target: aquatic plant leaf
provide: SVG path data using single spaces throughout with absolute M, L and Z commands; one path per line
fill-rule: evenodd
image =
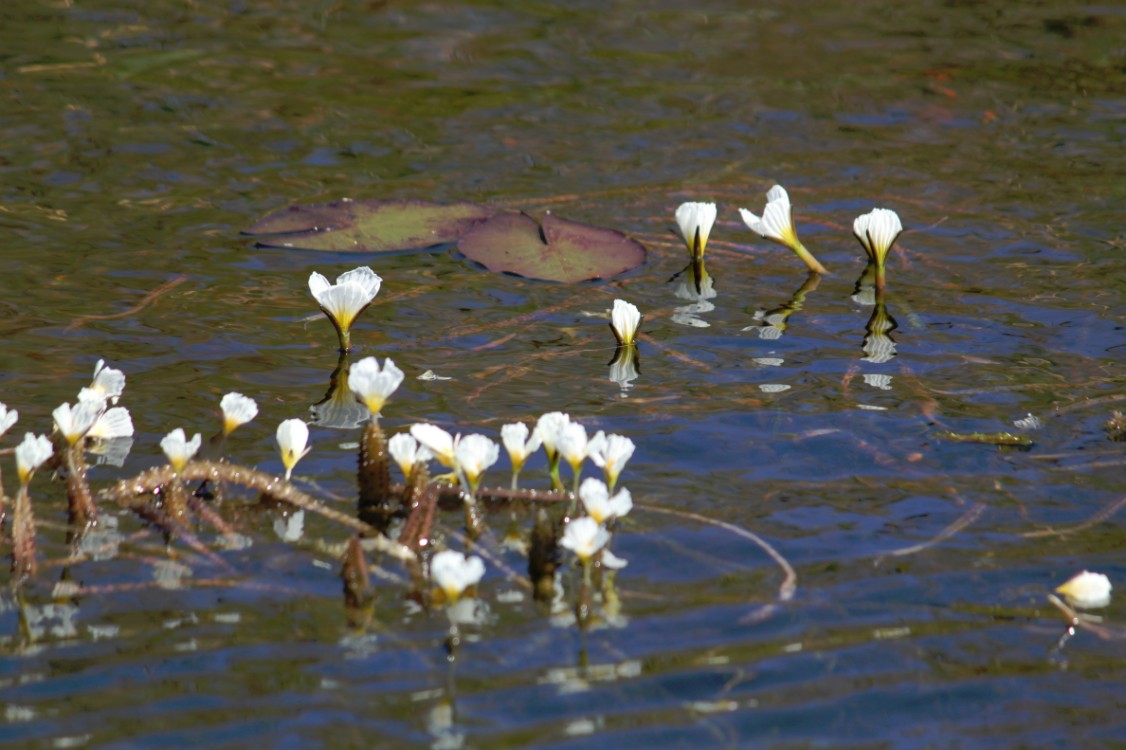
M 243 233 L 254 236 L 259 246 L 342 252 L 387 252 L 426 248 L 457 241 L 467 230 L 493 214 L 493 210 L 485 206 L 469 203 L 441 204 L 418 201 L 346 200 L 322 204 L 294 205 L 265 217 Z
M 497 215 L 477 225 L 459 240 L 457 249 L 468 258 L 481 264 L 492 271 L 509 273 L 529 278 L 569 283 L 610 278 L 645 263 L 646 253 L 644 246 L 620 232 L 561 219 L 549 213 L 540 224 L 526 214 L 506 213 Z

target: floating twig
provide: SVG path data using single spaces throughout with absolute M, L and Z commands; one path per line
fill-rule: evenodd
M 885 553 L 875 559 L 874 564 L 878 566 L 885 557 L 896 557 L 914 554 L 929 548 L 951 537 L 978 519 L 987 507 L 986 503 L 978 503 L 967 511 L 954 522 L 946 527 L 931 539 L 925 542 Z

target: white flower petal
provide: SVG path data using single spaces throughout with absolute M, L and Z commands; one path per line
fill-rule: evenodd
M 24 439 L 15 449 L 18 473 L 21 484 L 27 484 L 35 470 L 39 468 L 55 451 L 48 437 L 42 435 L 37 436 L 32 433 L 26 433 Z
M 416 439 L 409 433 L 399 433 L 390 438 L 388 442 L 388 451 L 399 466 L 405 477 L 409 478 L 416 464 L 428 462 L 434 455 L 426 446 L 420 446 Z
M 881 208 L 875 208 L 871 211 L 856 218 L 853 225 L 854 233 L 864 248 L 870 259 L 879 265 L 884 263 L 887 255 L 898 236 L 903 231 L 902 222 L 894 210 Z
M 0 436 L 6 433 L 18 420 L 18 410 L 9 410 L 5 404 L 0 403 Z
M 248 422 L 256 417 L 258 413 L 258 407 L 255 400 L 237 392 L 229 392 L 222 397 L 220 404 L 224 419 L 224 432 L 229 433 L 234 431 L 238 427 Z
M 276 437 L 282 461 L 286 469 L 286 479 L 290 479 L 294 465 L 312 449 L 308 445 L 309 431 L 305 422 L 296 418 L 283 421 L 279 426 L 276 433 Z
M 113 404 L 117 403 L 125 388 L 126 378 L 123 371 L 107 366 L 103 359 L 99 359 L 96 365 L 92 382 L 89 388 L 93 391 L 100 393 L 103 399 L 110 400 Z
M 539 418 L 535 431 L 549 456 L 556 454 L 558 450 L 558 442 L 562 434 L 563 429 L 570 421 L 569 415 L 561 412 L 548 412 Z
M 471 484 L 475 486 L 479 478 L 484 471 L 497 462 L 499 455 L 499 446 L 492 440 L 482 435 L 473 434 L 458 438 L 455 445 L 455 456 L 458 468 L 466 474 Z
M 118 406 L 106 410 L 95 422 L 86 434 L 87 438 L 95 438 L 103 440 L 111 440 L 130 437 L 134 436 L 134 426 L 128 408 Z
M 1100 608 L 1108 605 L 1111 598 L 1112 586 L 1109 578 L 1105 575 L 1084 570 L 1054 590 L 1063 596 L 1074 607 L 1086 609 Z
M 699 250 L 701 255 L 704 251 L 717 215 L 716 203 L 694 202 L 685 202 L 678 207 L 675 214 L 678 228 L 690 252 L 696 253 L 696 238 L 699 237 Z
M 201 444 L 201 435 L 197 432 L 191 440 L 187 440 L 185 432 L 182 428 L 176 428 L 165 436 L 160 442 L 160 446 L 174 469 L 178 472 L 182 471 L 186 464 L 196 453 L 199 449 Z
M 91 401 L 78 401 L 74 407 L 65 403 L 56 408 L 52 413 L 56 426 L 72 446 L 86 435 L 105 409 L 105 400 L 93 400 Z
M 468 587 L 477 585 L 484 576 L 485 568 L 483 560 L 476 555 L 467 557 L 462 553 L 451 550 L 445 550 L 434 555 L 430 565 L 431 578 L 437 586 L 441 588 L 450 602 L 455 602 Z
M 457 464 L 454 448 L 454 439 L 448 432 L 432 424 L 423 423 L 414 425 L 410 429 L 411 434 L 420 444 L 424 446 L 445 466 L 453 469 Z
M 627 345 L 633 343 L 641 320 L 641 315 L 637 307 L 633 304 L 620 299 L 615 299 L 611 313 L 611 326 L 620 345 Z
M 593 555 L 603 548 L 610 539 L 610 534 L 596 521 L 588 516 L 572 520 L 566 525 L 560 545 L 565 548 L 569 549 L 585 562 L 589 561 Z
M 387 358 L 382 369 L 375 357 L 367 357 L 354 364 L 349 370 L 348 383 L 351 390 L 369 409 L 373 415 L 378 415 L 388 397 L 397 389 L 404 379 L 404 374 L 391 359 Z

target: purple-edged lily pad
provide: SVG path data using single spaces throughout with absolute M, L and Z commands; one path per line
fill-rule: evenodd
M 343 200 L 324 204 L 296 205 L 266 216 L 244 233 L 255 237 L 259 245 L 267 247 L 346 252 L 369 252 L 373 253 L 420 249 L 455 242 L 468 230 L 494 213 L 491 208 L 471 203 L 439 204 L 419 201 Z
M 477 225 L 458 241 L 458 250 L 466 257 L 483 265 L 491 271 L 509 273 L 529 278 L 568 283 L 610 278 L 642 265 L 646 259 L 646 250 L 643 245 L 620 232 L 565 220 L 548 213 L 540 223 L 525 214 L 506 213 L 497 215 Z

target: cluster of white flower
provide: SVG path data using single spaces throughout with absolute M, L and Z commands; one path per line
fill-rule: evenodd
M 792 216 L 792 208 L 787 191 L 781 185 L 775 185 L 767 192 L 767 202 L 761 217 L 744 208 L 739 208 L 739 212 L 746 226 L 763 238 L 790 248 L 805 262 L 811 271 L 825 273 L 825 269 L 803 245 L 798 237 Z M 884 266 L 888 252 L 903 229 L 899 216 L 890 209 L 876 208 L 854 220 L 853 227 L 855 235 L 864 248 L 870 260 L 880 268 Z M 676 220 L 679 231 L 694 259 L 702 259 L 717 215 L 716 203 L 686 202 L 677 208 Z

